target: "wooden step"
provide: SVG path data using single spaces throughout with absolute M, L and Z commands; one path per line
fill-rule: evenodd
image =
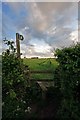
M 49 82 L 50 81 L 55 81 L 52 79 L 37 79 L 31 78 L 30 81 L 42 81 L 40 82 L 44 81 L 48 82 L 47 81 Z

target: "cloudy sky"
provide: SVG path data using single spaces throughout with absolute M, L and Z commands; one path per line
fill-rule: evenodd
M 35 2 L 30 3 L 28 2 L 3 2 L 2 5 L 2 34 L 3 38 L 11 39 L 15 41 L 15 36 L 16 32 L 18 32 L 24 36 L 24 40 L 22 41 L 21 42 L 21 51 L 23 54 L 23 56 L 30 57 L 36 56 L 41 57 L 54 57 L 54 53 L 53 53 L 56 48 L 60 48 L 64 47 L 69 46 L 74 43 L 78 42 L 78 3 L 76 2 Z

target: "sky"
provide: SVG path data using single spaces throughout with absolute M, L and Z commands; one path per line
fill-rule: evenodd
M 24 36 L 24 40 L 22 41 L 20 41 L 21 53 L 23 54 L 22 57 L 54 57 L 54 53 L 55 49 L 60 48 L 58 49 L 65 47 L 69 47 L 69 46 L 78 42 L 78 3 L 76 2 L 3 2 L 2 5 L 2 36 L 4 40 L 5 36 L 7 39 L 16 41 L 15 40 L 15 38 L 16 32 L 17 32 Z

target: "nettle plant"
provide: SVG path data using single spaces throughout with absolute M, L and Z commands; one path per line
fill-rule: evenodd
M 25 100 L 26 90 L 26 84 L 27 84 L 24 75 L 25 77 L 24 73 L 24 69 L 23 71 L 24 67 L 23 62 L 21 59 L 17 58 L 16 52 L 16 48 L 14 46 L 14 42 L 12 41 L 5 40 L 4 43 L 8 45 L 8 49 L 5 50 L 2 54 L 2 100 L 3 104 L 2 109 L 3 116 L 2 114 L 2 119 L 9 118 L 16 118 L 23 117 L 24 119 L 25 114 L 25 110 L 27 106 L 27 104 Z

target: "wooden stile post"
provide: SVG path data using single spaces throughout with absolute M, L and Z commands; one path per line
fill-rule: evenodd
M 21 41 L 25 38 L 23 36 L 18 33 L 16 33 L 16 44 L 17 52 L 17 56 L 19 59 L 21 54 L 20 53 L 20 39 Z
M 20 58 L 20 46 L 19 35 L 20 34 L 16 33 L 16 41 L 17 53 L 17 57 Z

